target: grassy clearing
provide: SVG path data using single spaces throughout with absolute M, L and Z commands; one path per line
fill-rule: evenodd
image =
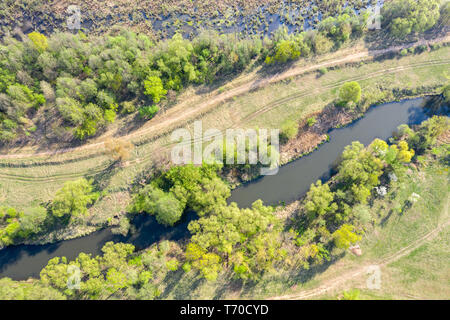
M 371 265 L 380 265 L 381 271 L 381 290 L 371 290 L 367 288 L 366 283 L 368 275 L 364 274 L 348 279 L 335 287 L 326 294 L 313 297 L 315 299 L 337 299 L 343 291 L 355 288 L 360 289 L 360 299 L 448 299 L 450 295 L 449 284 L 450 274 L 448 268 L 450 240 L 450 228 L 448 224 L 432 241 L 425 241 L 413 251 L 386 265 L 379 263 L 385 258 L 392 257 L 401 249 L 416 241 L 434 229 L 448 221 L 449 217 L 448 208 L 449 195 L 448 170 L 444 165 L 429 162 L 419 172 L 412 171 L 400 180 L 396 188 L 390 191 L 386 197 L 390 200 L 376 200 L 371 209 L 372 216 L 378 217 L 376 226 L 367 233 L 360 245 L 363 251 L 363 255 L 359 257 L 349 254 L 343 259 L 315 278 L 316 285 L 307 285 L 306 288 L 313 288 L 325 284 L 330 280 L 356 268 Z M 410 208 L 399 214 L 393 210 L 400 203 L 404 203 L 414 191 L 422 197 Z
M 423 245 L 404 257 L 382 269 L 383 285 L 382 290 L 373 292 L 366 289 L 361 291 L 361 299 L 448 299 L 450 296 L 449 282 L 450 276 L 450 272 L 448 268 L 448 262 L 450 259 L 450 227 L 448 227 L 438 235 L 439 236 L 432 241 Z

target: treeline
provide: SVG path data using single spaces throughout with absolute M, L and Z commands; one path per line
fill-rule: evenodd
M 220 77 L 243 70 L 252 59 L 260 55 L 264 47 L 262 41 L 257 39 L 237 40 L 230 36 L 221 36 L 211 33 L 205 34 L 192 41 L 182 39 L 181 35 L 175 35 L 172 39 L 155 44 L 145 35 L 121 30 L 117 35 L 87 38 L 84 34 L 57 33 L 48 38 L 34 31 L 21 41 L 11 38 L 5 38 L 0 46 L 0 139 L 3 143 L 14 140 L 19 134 L 28 135 L 37 130 L 36 125 L 40 122 L 50 122 L 55 135 L 60 136 L 71 135 L 82 140 L 96 134 L 99 129 L 115 121 L 118 114 L 138 112 L 144 118 L 150 119 L 159 111 L 157 104 L 166 97 L 172 97 L 184 87 L 190 84 L 208 83 Z
M 393 37 L 403 37 L 413 33 L 422 33 L 432 28 L 438 21 L 443 26 L 448 26 L 450 10 L 450 5 L 447 1 L 435 0 L 394 0 L 386 2 L 382 10 L 383 22 L 383 26 L 387 28 Z
M 361 37 L 367 29 L 369 13 L 367 12 L 359 16 L 351 9 L 347 7 L 344 12 L 336 17 L 329 17 L 320 22 L 317 30 L 313 30 L 296 34 L 289 35 L 286 29 L 281 28 L 275 35 L 276 40 L 274 45 L 271 49 L 269 54 L 265 59 L 265 64 L 282 63 L 297 59 L 301 57 L 306 57 L 328 53 L 332 50 L 337 50 L 347 41 L 353 36 L 353 38 Z
M 303 57 L 325 53 L 337 49 L 350 39 L 362 36 L 367 29 L 368 12 L 358 16 L 348 7 L 339 16 L 325 18 L 316 30 L 289 35 L 282 27 L 272 39 L 256 37 L 238 40 L 234 35 L 218 35 L 213 32 L 206 32 L 191 41 L 176 35 L 171 39 L 154 44 L 148 36 L 123 30 L 115 34 L 89 38 L 83 34 L 56 33 L 48 38 L 37 32 L 33 32 L 21 40 L 5 37 L 0 45 L 0 143 L 4 144 L 33 134 L 42 126 L 49 128 L 47 136 L 57 140 L 84 139 L 96 135 L 98 131 L 114 121 L 121 114 L 139 113 L 142 118 L 150 119 L 158 112 L 162 99 L 172 101 L 183 88 L 192 84 L 205 84 L 242 71 L 254 61 L 268 64 L 283 63 Z M 383 10 L 383 23 L 393 36 L 401 37 L 408 33 L 426 31 L 437 23 L 445 24 L 448 20 L 449 4 L 443 5 L 440 12 L 437 0 L 427 1 L 395 0 L 387 3 Z

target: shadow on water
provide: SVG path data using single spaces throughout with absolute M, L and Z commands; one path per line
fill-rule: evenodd
M 76 258 L 80 252 L 89 253 L 94 256 L 102 253 L 101 249 L 108 241 L 132 243 L 138 250 L 148 247 L 154 243 L 164 239 L 176 241 L 190 236 L 187 227 L 190 221 L 197 217 L 195 212 L 188 212 L 176 226 L 172 227 L 165 227 L 157 223 L 154 217 L 147 215 L 139 215 L 133 219 L 133 224 L 136 229 L 135 233 L 125 237 L 120 235 L 116 235 L 111 232 L 111 228 L 107 228 L 96 232 L 87 236 L 71 240 L 61 241 L 56 243 L 43 245 L 28 245 L 10 246 L 0 251 L 0 277 L 9 277 L 15 280 L 24 280 L 30 277 L 37 278 L 42 268 L 46 266 L 49 260 L 55 257 L 60 257 L 65 256 L 68 260 L 72 260 Z
M 248 207 L 258 199 L 263 199 L 266 204 L 275 205 L 281 203 L 288 203 L 297 199 L 307 192 L 311 184 L 318 180 L 325 181 L 330 178 L 339 157 L 346 146 L 357 140 L 366 146 L 376 138 L 387 140 L 401 123 L 411 125 L 420 123 L 429 117 L 425 105 L 428 100 L 424 98 L 384 104 L 373 107 L 360 119 L 342 128 L 329 130 L 330 141 L 319 147 L 317 151 L 281 167 L 276 175 L 270 176 L 264 176 L 255 181 L 246 184 L 232 191 L 229 202 L 236 202 L 243 207 Z

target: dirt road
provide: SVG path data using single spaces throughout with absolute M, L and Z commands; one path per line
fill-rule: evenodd
M 270 298 L 272 300 L 294 300 L 313 299 L 318 296 L 333 290 L 344 284 L 348 281 L 363 275 L 367 273 L 367 268 L 371 265 L 377 265 L 381 267 L 385 266 L 407 255 L 422 245 L 426 242 L 431 240 L 437 236 L 440 232 L 450 224 L 450 220 L 447 221 L 407 246 L 397 251 L 393 254 L 380 260 L 365 264 L 360 266 L 356 269 L 346 272 L 335 278 L 325 281 L 317 288 L 311 289 L 288 295 L 279 296 Z
M 397 52 L 412 45 L 403 45 L 401 46 L 395 46 L 384 49 L 370 51 L 366 49 L 360 52 L 350 54 L 344 57 L 305 67 L 294 67 L 283 72 L 274 74 L 265 78 L 254 80 L 222 93 L 216 95 L 210 98 L 206 101 L 194 107 L 192 106 L 178 110 L 181 108 L 173 109 L 169 109 L 166 113 L 157 116 L 148 122 L 141 128 L 121 138 L 128 140 L 152 133 L 157 133 L 172 126 L 181 121 L 185 121 L 195 116 L 206 112 L 213 107 L 230 99 L 248 92 L 280 81 L 325 67 L 335 66 L 347 63 L 359 61 L 365 58 L 379 56 L 391 52 Z M 85 151 L 91 149 L 103 148 L 104 142 L 97 142 L 78 147 L 68 148 L 44 152 L 23 154 L 19 153 L 13 154 L 0 155 L 0 159 L 16 159 L 54 155 L 78 151 Z M 431 40 L 421 40 L 413 44 L 413 46 L 427 45 L 450 41 L 450 34 L 442 37 Z

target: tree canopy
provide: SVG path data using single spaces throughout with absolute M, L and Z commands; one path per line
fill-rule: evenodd
M 347 107 L 351 107 L 353 106 L 360 101 L 362 91 L 360 86 L 358 82 L 354 81 L 350 82 L 348 82 L 343 85 L 340 89 L 339 91 L 339 95 L 340 103 Z
M 99 196 L 99 194 L 93 191 L 92 181 L 81 178 L 81 179 L 66 182 L 62 188 L 57 191 L 51 205 L 52 214 L 57 217 L 61 217 L 65 216 L 76 217 L 84 215 L 88 212 L 88 205 L 92 204 Z
M 382 14 L 383 20 L 386 27 L 389 28 L 390 33 L 395 37 L 402 37 L 412 33 L 421 33 L 433 27 L 438 21 L 440 17 L 440 0 L 395 0 L 384 3 Z

